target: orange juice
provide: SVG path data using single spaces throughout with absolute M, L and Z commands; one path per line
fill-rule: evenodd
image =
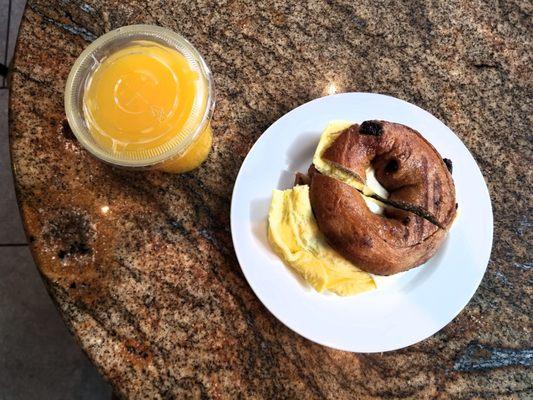
M 209 121 L 213 103 L 210 74 L 203 60 L 191 45 L 177 34 L 158 27 L 142 26 L 120 28 L 110 34 L 136 34 L 131 40 L 118 39 L 117 46 L 110 46 L 109 33 L 95 41 L 103 40 L 100 45 L 93 43 L 82 55 L 75 65 L 67 83 L 66 102 L 67 115 L 77 137 L 92 153 L 108 162 L 131 167 L 151 167 L 170 172 L 186 172 L 199 166 L 207 158 L 212 142 L 212 133 Z M 170 37 L 168 44 L 161 40 L 161 32 Z M 154 41 L 147 32 L 157 34 Z M 80 108 L 78 117 L 75 112 L 76 105 Z M 76 127 L 80 116 L 83 123 Z M 139 30 L 146 34 L 139 37 Z M 69 93 L 78 94 L 75 99 Z M 82 62 L 94 64 L 84 66 Z M 103 47 L 106 51 L 98 53 Z

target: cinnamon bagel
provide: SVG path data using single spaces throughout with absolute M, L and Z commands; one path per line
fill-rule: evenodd
M 433 256 L 442 243 L 454 219 L 456 211 L 455 190 L 449 169 L 433 146 L 414 130 L 404 125 L 382 121 L 367 121 L 359 125 L 355 124 L 344 130 L 323 153 L 322 157 L 327 162 L 353 177 L 365 187 L 367 168 L 372 167 L 378 182 L 390 193 L 387 199 L 372 193 L 366 193 L 391 206 L 386 209 L 383 216 L 371 212 L 359 190 L 338 179 L 320 173 L 313 168 L 310 169 L 310 201 L 319 227 L 330 244 L 346 258 L 365 271 L 381 275 L 391 275 L 420 265 Z
M 365 121 L 360 126 L 355 124 L 344 130 L 323 154 L 324 159 L 338 168 L 350 174 L 363 183 L 366 181 L 366 169 L 372 167 L 378 181 L 389 193 L 388 199 L 381 200 L 400 209 L 411 211 L 427 219 L 444 229 L 448 229 L 455 216 L 456 208 L 454 183 L 447 165 L 433 146 L 416 131 L 404 125 L 383 121 Z

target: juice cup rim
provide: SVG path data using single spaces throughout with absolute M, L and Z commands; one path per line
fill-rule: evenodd
M 66 117 L 73 133 L 82 146 L 97 158 L 111 164 L 126 167 L 135 167 L 139 168 L 155 166 L 183 154 L 206 128 L 211 119 L 215 107 L 214 84 L 212 74 L 205 60 L 196 48 L 182 35 L 169 29 L 154 25 L 138 24 L 120 27 L 104 34 L 88 45 L 77 58 L 71 69 L 66 83 L 64 97 Z M 187 50 L 195 59 L 207 84 L 207 95 L 205 107 L 201 120 L 197 127 L 178 144 L 170 150 L 158 155 L 143 159 L 136 159 L 118 158 L 100 148 L 94 141 L 84 122 L 84 117 L 76 98 L 79 85 L 83 85 L 89 72 L 81 68 L 95 52 L 125 37 L 131 41 L 157 39 L 162 40 L 166 46 L 181 52 Z M 179 43 L 180 48 L 176 48 Z

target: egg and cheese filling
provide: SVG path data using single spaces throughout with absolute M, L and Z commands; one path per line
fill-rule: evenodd
M 336 167 L 327 161 L 323 159 L 323 154 L 328 147 L 336 140 L 343 130 L 354 124 L 347 121 L 332 121 L 326 127 L 321 136 L 313 157 L 313 163 L 316 169 L 323 174 L 339 180 L 346 183 L 355 188 L 361 191 L 364 189 L 364 184 L 358 179 L 352 175 Z
M 327 290 L 342 296 L 352 295 L 377 288 L 371 275 L 359 269 L 341 256 L 327 244 L 325 239 L 319 229 L 313 214 L 309 198 L 309 188 L 306 184 L 285 191 L 274 190 L 268 218 L 268 238 L 273 248 L 282 259 L 308 282 L 318 293 Z
M 313 163 L 316 169 L 323 174 L 339 180 L 357 189 L 366 195 L 376 194 L 386 199 L 389 196 L 387 190 L 381 186 L 374 176 L 374 170 L 370 167 L 365 171 L 366 175 L 366 183 L 362 182 L 356 176 L 337 167 L 323 158 L 323 154 L 328 147 L 339 137 L 342 131 L 354 124 L 348 121 L 331 121 L 326 127 L 321 136 L 313 158 Z

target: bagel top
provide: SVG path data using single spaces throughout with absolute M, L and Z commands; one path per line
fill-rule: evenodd
M 329 147 L 322 154 L 323 159 L 365 184 L 367 168 L 372 167 L 378 181 L 390 194 L 384 202 L 400 209 L 412 211 L 444 229 L 448 229 L 453 221 L 456 213 L 456 203 L 454 183 L 448 166 L 434 147 L 415 130 L 401 124 L 384 121 L 365 121 L 361 125 L 355 124 L 345 129 Z
M 332 247 L 353 263 L 365 271 L 380 275 L 391 275 L 422 264 L 435 254 L 443 241 L 456 213 L 454 184 L 446 164 L 435 149 L 416 131 L 403 125 L 382 121 L 366 121 L 360 125 L 354 124 L 341 132 L 330 146 L 323 151 L 322 158 L 343 174 L 322 174 L 312 166 L 309 172 L 311 205 L 320 229 Z M 389 193 L 388 199 L 384 199 L 377 195 L 372 195 L 392 207 L 387 207 L 383 215 L 374 214 L 370 211 L 360 191 L 368 194 L 366 184 L 366 172 L 369 167 L 373 167 L 376 179 Z M 342 175 L 354 178 L 358 184 L 338 178 Z

